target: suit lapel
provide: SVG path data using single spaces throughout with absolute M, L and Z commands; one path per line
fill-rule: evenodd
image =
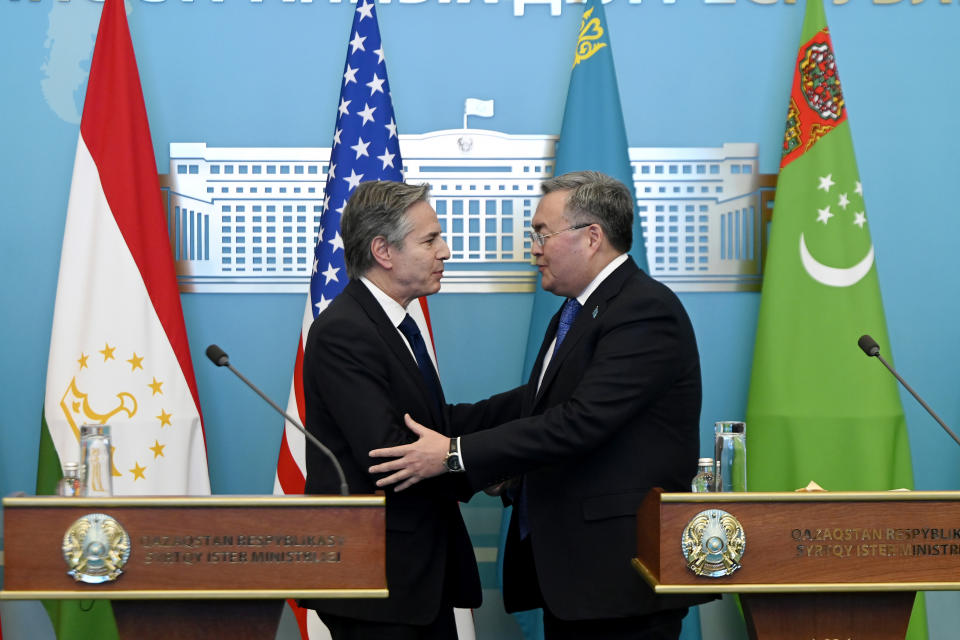
M 560 310 L 558 310 L 551 319 L 549 323 L 537 357 L 531 371 L 521 409 L 522 415 L 528 415 L 532 413 L 532 409 L 538 393 L 538 383 L 546 353 L 552 340 L 556 333 L 559 324 Z
M 414 382 L 421 394 L 423 405 L 427 407 L 434 424 L 430 426 L 440 429 L 443 416 L 438 414 L 430 393 L 427 388 L 413 355 L 397 328 L 393 326 L 383 309 L 366 286 L 360 280 L 351 280 L 343 292 L 350 295 L 358 302 L 365 312 L 375 324 L 379 333 L 395 358 L 400 362 L 407 374 Z M 442 385 L 440 385 L 441 403 L 445 402 L 443 396 Z
M 627 279 L 639 269 L 630 257 L 626 262 L 612 272 L 589 297 L 581 310 L 559 348 L 555 349 L 535 397 L 537 403 L 544 397 L 544 393 L 556 377 L 564 361 L 574 349 L 579 341 L 587 334 L 601 317 L 609 305 L 609 301 L 619 293 Z M 559 317 L 559 311 L 555 316 L 543 342 L 548 345 L 555 335 Z M 538 364 L 542 363 L 546 346 L 542 346 Z M 535 371 L 538 376 L 540 368 L 536 367 Z M 536 385 L 536 378 L 532 384 Z

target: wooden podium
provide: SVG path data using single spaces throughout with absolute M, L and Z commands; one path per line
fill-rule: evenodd
M 917 590 L 960 590 L 960 492 L 912 492 L 718 493 L 665 493 L 656 488 L 647 495 L 638 513 L 638 555 L 633 564 L 657 593 L 740 593 L 750 639 L 805 640 L 903 640 Z M 728 513 L 740 523 L 744 544 L 739 569 L 720 577 L 699 576 L 689 567 L 682 546 L 690 522 L 701 513 L 716 510 Z
M 5 573 L 0 599 L 111 599 L 121 638 L 262 638 L 274 640 L 284 598 L 387 598 L 385 566 L 385 499 L 381 496 L 209 496 L 200 497 L 119 497 L 99 499 L 44 497 L 4 498 Z M 128 536 L 129 554 L 121 574 L 111 581 L 89 583 L 71 578 L 64 550 L 77 544 L 67 534 L 79 520 L 90 522 L 91 515 L 98 524 L 108 518 L 119 524 Z

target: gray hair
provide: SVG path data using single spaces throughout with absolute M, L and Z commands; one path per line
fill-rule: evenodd
M 382 235 L 391 246 L 402 247 L 405 236 L 412 230 L 412 223 L 406 215 L 407 209 L 421 201 L 428 201 L 429 184 L 412 185 L 401 182 L 379 181 L 366 181 L 357 186 L 346 205 L 341 218 L 341 233 L 348 277 L 355 278 L 363 276 L 376 264 L 371 249 L 371 243 L 377 237 Z
M 588 224 L 598 224 L 614 249 L 626 253 L 632 245 L 633 233 L 634 204 L 632 192 L 621 182 L 605 174 L 594 171 L 579 171 L 568 173 L 545 180 L 540 186 L 544 195 L 557 191 L 570 191 L 563 214 L 571 225 Z

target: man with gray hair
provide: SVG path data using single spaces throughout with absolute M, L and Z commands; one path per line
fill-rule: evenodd
M 504 554 L 503 595 L 507 612 L 543 608 L 546 640 L 589 638 L 677 639 L 688 606 L 711 598 L 658 597 L 630 565 L 636 553 L 637 510 L 645 494 L 654 487 L 687 492 L 698 462 L 701 389 L 699 357 L 692 326 L 677 296 L 638 268 L 628 254 L 632 242 L 633 196 L 626 186 L 604 174 L 586 171 L 557 176 L 542 183 L 543 195 L 532 221 L 531 252 L 539 269 L 543 288 L 566 299 L 550 323 L 527 384 L 480 403 L 489 417 L 503 413 L 511 405 L 520 409 L 504 424 L 455 409 L 450 415 L 455 437 L 435 432 L 408 418 L 407 424 L 420 439 L 415 443 L 372 451 L 371 457 L 395 459 L 372 466 L 370 472 L 388 474 L 376 484 L 410 491 L 445 474 L 465 476 L 473 490 L 511 485 L 505 492 L 514 506 Z
M 414 438 L 402 421 L 405 413 L 448 434 L 442 389 L 421 333 L 406 308 L 418 298 L 438 292 L 448 251 L 437 216 L 427 199 L 429 187 L 393 182 L 363 182 L 355 189 L 344 210 L 340 225 L 350 283 L 311 324 L 304 353 L 303 376 L 307 429 L 330 448 L 341 464 L 352 491 L 370 495 L 377 489 L 369 472 L 369 449 L 408 443 Z M 316 610 L 335 640 L 397 639 L 402 640 L 444 640 L 457 638 L 452 607 L 474 608 L 481 604 L 481 591 L 476 562 L 456 497 L 463 478 L 448 476 L 419 484 L 416 490 L 400 493 L 386 491 L 386 575 L 390 596 L 385 599 L 302 600 L 302 605 Z M 339 478 L 320 452 L 307 447 L 306 494 L 338 494 Z

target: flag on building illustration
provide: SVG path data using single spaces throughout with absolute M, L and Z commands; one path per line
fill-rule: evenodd
M 790 98 L 762 293 L 747 410 L 748 486 L 752 491 L 792 491 L 814 481 L 829 490 L 866 491 L 912 487 L 912 468 L 905 418 L 894 378 L 862 353 L 856 342 L 863 333 L 877 339 L 882 352 L 890 355 L 890 349 L 865 198 L 852 143 L 847 104 L 840 81 L 835 54 L 821 0 L 808 0 Z M 926 638 L 926 621 L 922 597 L 917 600 L 908 638 Z
M 74 165 L 61 256 L 42 417 L 37 486 L 38 494 L 54 493 L 65 462 L 79 462 L 80 427 L 86 424 L 110 425 L 112 444 L 112 486 L 115 495 L 210 494 L 202 419 L 161 198 L 151 138 L 123 0 L 105 0 L 92 59 Z M 117 637 L 108 600 L 79 609 L 72 601 L 48 605 L 58 637 Z
M 490 99 L 486 100 L 474 98 L 467 98 L 465 101 L 465 115 L 473 115 L 481 117 L 494 117 L 494 100 Z
M 348 281 L 340 232 L 340 218 L 348 198 L 360 182 L 371 180 L 403 181 L 402 162 L 382 43 L 374 3 L 363 0 L 355 10 L 343 73 L 333 141 L 310 283 L 302 324 L 288 404 L 288 413 L 305 422 L 302 370 L 304 345 L 311 323 L 344 288 Z M 278 494 L 303 494 L 305 481 L 305 437 L 294 427 L 285 424 L 278 461 L 274 492 Z M 301 608 L 289 600 L 304 639 L 329 638 L 329 633 L 314 611 Z M 433 342 L 426 300 L 421 298 L 407 310 L 419 324 L 433 357 Z M 461 638 L 473 637 L 472 620 L 462 612 L 457 615 Z
M 463 128 L 467 130 L 467 120 L 468 116 L 475 116 L 479 117 L 490 118 L 494 116 L 494 99 L 487 100 L 475 98 L 465 98 L 464 105 Z

